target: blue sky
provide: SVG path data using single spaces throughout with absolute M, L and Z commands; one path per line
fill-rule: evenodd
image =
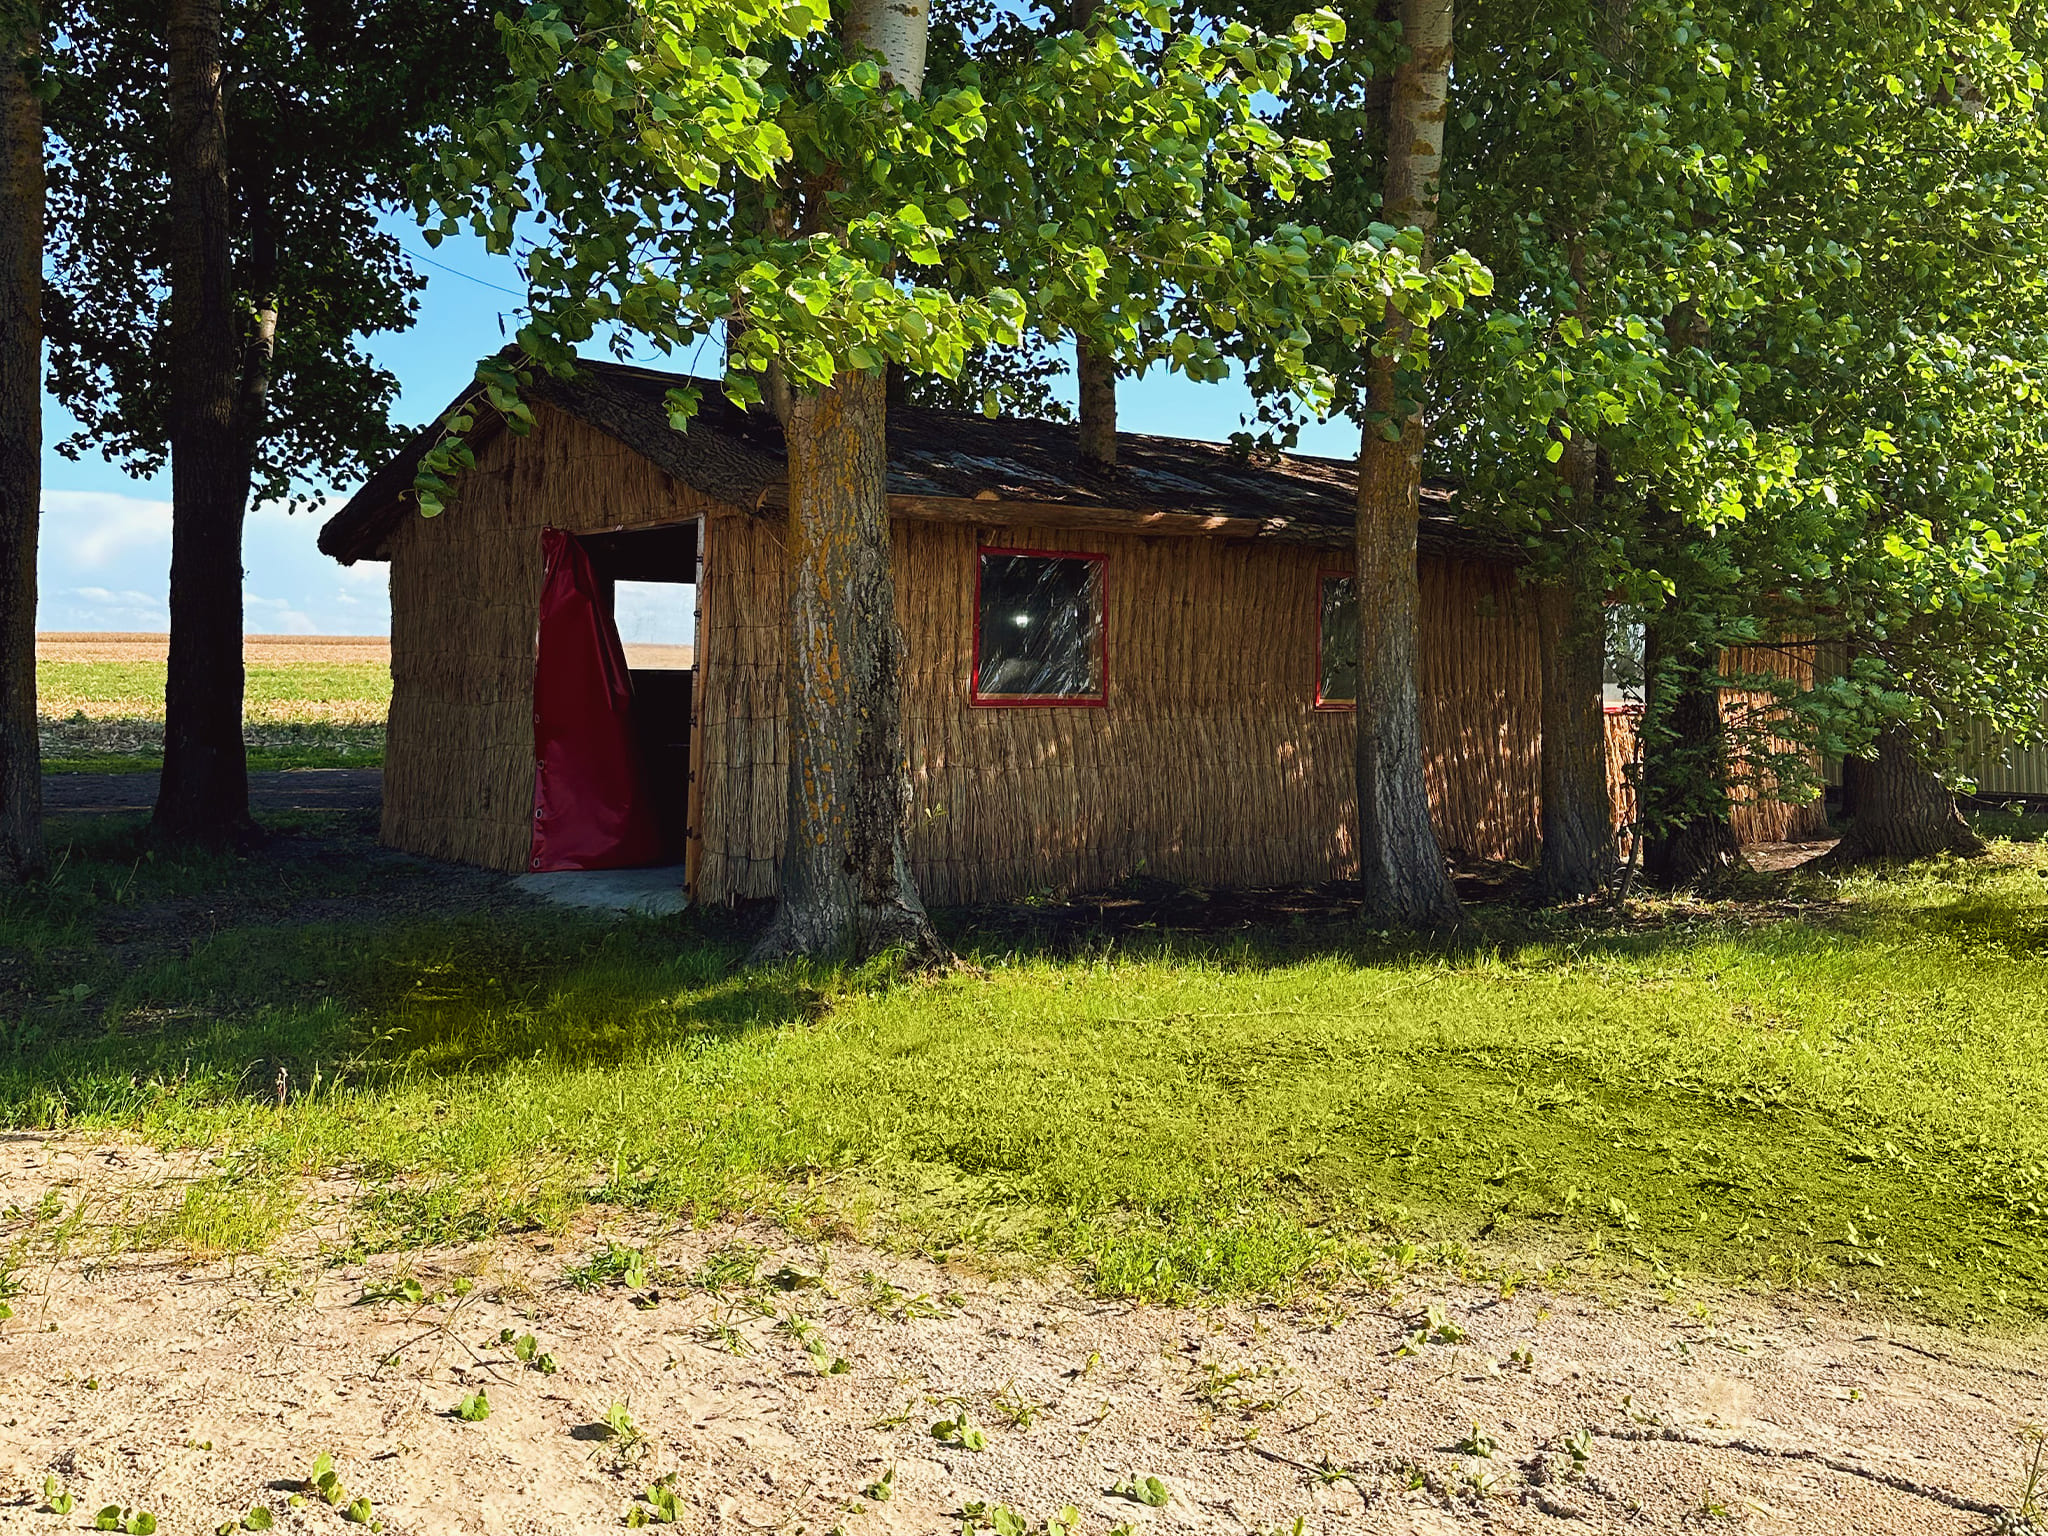
M 73 464 L 48 446 L 74 429 L 70 416 L 46 396 L 43 513 L 39 554 L 39 630 L 162 631 L 166 628 L 170 515 L 168 477 L 138 481 L 93 455 Z M 396 415 L 410 425 L 429 419 L 466 383 L 476 359 L 499 348 L 518 302 L 519 276 L 509 259 L 490 257 L 476 242 L 451 240 L 430 254 L 409 222 L 392 224 L 428 281 L 416 326 L 409 332 L 372 338 L 368 349 L 402 384 Z M 245 559 L 245 622 L 250 633 L 381 634 L 389 628 L 384 566 L 367 562 L 346 570 L 318 553 L 315 542 L 322 514 L 265 506 L 251 511 Z M 1200 385 L 1159 371 L 1120 388 L 1119 421 L 1126 430 L 1222 440 L 1235 430 L 1251 399 L 1240 384 Z M 1303 451 L 1347 455 L 1357 450 L 1357 429 L 1341 422 L 1304 432 Z M 717 367 L 707 350 L 698 371 Z

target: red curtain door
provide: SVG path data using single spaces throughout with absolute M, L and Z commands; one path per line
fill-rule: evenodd
M 659 833 L 642 775 L 632 717 L 632 688 L 624 651 L 614 621 L 602 602 L 588 557 L 573 535 L 549 528 L 542 533 L 545 575 L 539 615 L 534 701 L 536 771 L 531 869 L 537 872 L 633 867 L 658 863 L 661 851 Z

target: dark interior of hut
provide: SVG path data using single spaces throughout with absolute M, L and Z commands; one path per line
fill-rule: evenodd
M 664 862 L 682 862 L 686 851 L 695 652 L 694 619 L 698 570 L 698 522 L 581 535 L 579 540 L 589 558 L 606 608 L 622 630 L 633 689 L 633 718 L 644 780 L 659 824 Z M 650 601 L 658 605 L 661 633 L 673 634 L 678 620 L 686 620 L 690 644 L 636 642 L 633 615 L 621 610 L 628 598 L 644 618 Z

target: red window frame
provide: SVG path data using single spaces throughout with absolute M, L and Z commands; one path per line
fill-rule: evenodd
M 1314 669 L 1312 680 L 1313 710 L 1327 712 L 1356 712 L 1357 701 L 1326 700 L 1322 693 L 1324 673 L 1323 658 L 1324 631 L 1323 626 L 1323 593 L 1327 582 L 1336 579 L 1350 580 L 1354 588 L 1354 601 L 1357 600 L 1356 572 L 1352 570 L 1337 568 L 1318 569 L 1314 594 L 1315 601 L 1314 616 L 1316 639 Z
M 1108 603 L 1108 556 L 1100 551 L 1054 550 L 979 544 L 976 550 L 976 574 L 973 605 L 973 642 L 969 686 L 970 705 L 977 708 L 1046 707 L 1106 708 L 1109 684 Z M 1097 623 L 1100 658 L 1100 687 L 1097 693 L 1086 695 L 984 695 L 979 687 L 982 640 L 982 576 L 988 556 L 1086 560 L 1097 566 Z

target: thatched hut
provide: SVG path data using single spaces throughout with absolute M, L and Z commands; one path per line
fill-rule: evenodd
M 888 474 L 899 616 L 908 645 L 903 724 L 914 790 L 909 855 L 927 900 L 961 902 L 1105 885 L 1137 872 L 1204 885 L 1318 882 L 1354 873 L 1349 559 L 1355 493 L 1350 464 L 1292 456 L 1273 464 L 1245 462 L 1218 445 L 1133 435 L 1121 439 L 1114 473 L 1083 469 L 1069 428 L 892 407 Z M 773 420 L 726 406 L 713 390 L 687 433 L 672 430 L 662 403 L 676 376 L 591 362 L 573 383 L 539 382 L 533 431 L 521 437 L 481 409 L 471 439 L 477 463 L 442 516 L 417 516 L 409 488 L 432 427 L 366 484 L 321 532 L 321 548 L 337 559 L 391 562 L 393 684 L 382 835 L 396 847 L 506 870 L 546 867 L 547 739 L 568 729 L 537 712 L 536 665 L 548 666 L 546 532 L 569 535 L 584 572 L 584 606 L 604 609 L 618 581 L 669 583 L 695 611 L 694 667 L 683 674 L 630 673 L 637 776 L 665 858 L 680 857 L 693 898 L 710 903 L 773 894 L 786 807 L 784 448 Z M 1462 531 L 1432 488 L 1421 535 L 1421 672 L 1430 792 L 1443 845 L 1473 859 L 1523 859 L 1534 851 L 1539 737 L 1537 636 L 1511 553 Z

